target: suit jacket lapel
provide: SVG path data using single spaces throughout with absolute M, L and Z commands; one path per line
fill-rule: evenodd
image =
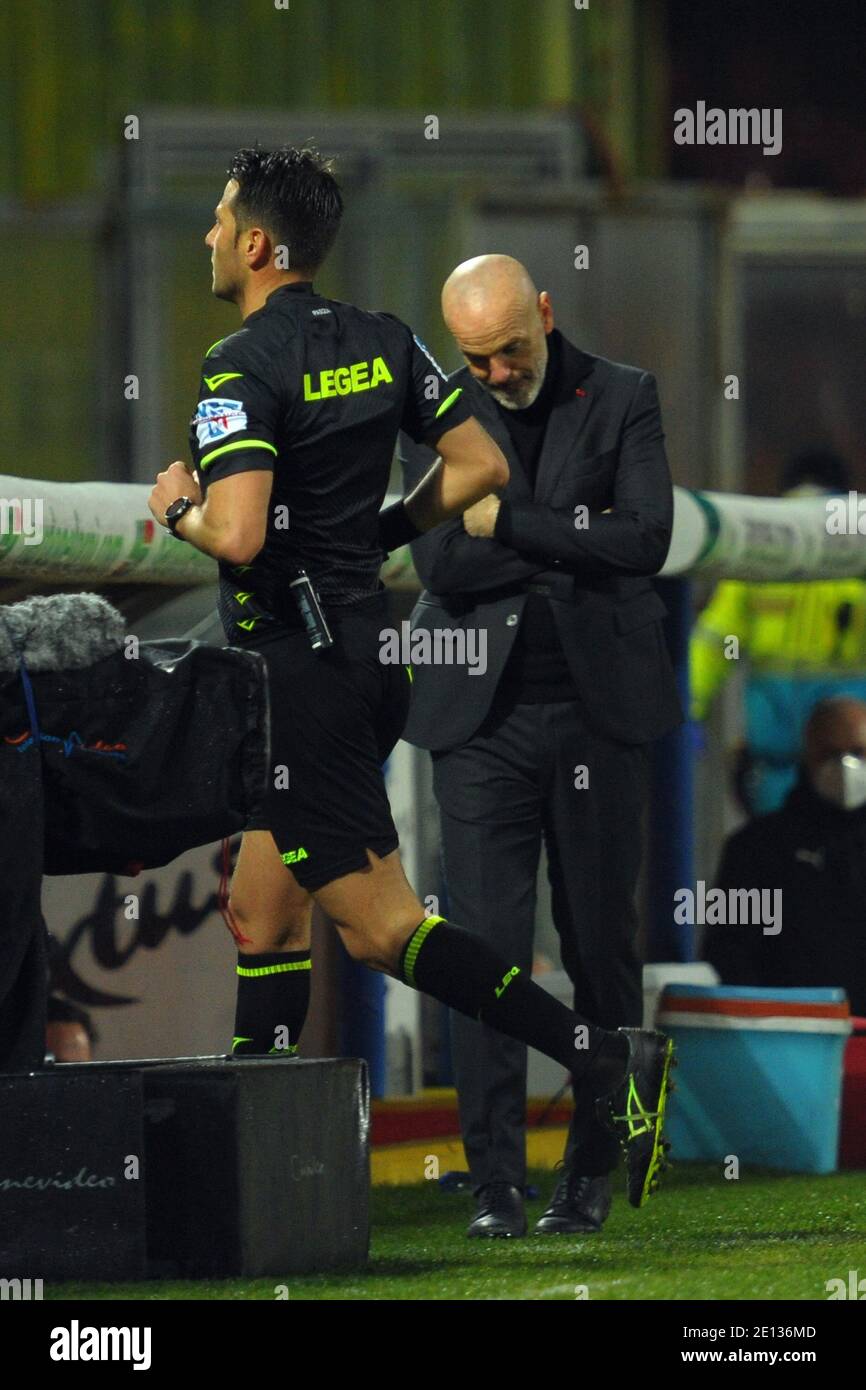
M 576 348 L 562 337 L 562 359 L 561 382 L 548 423 L 536 477 L 535 499 L 542 500 L 551 493 L 563 469 L 577 451 L 601 391 L 593 381 L 595 359 Z

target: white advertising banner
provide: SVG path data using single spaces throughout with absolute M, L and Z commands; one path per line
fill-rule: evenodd
M 0 475 L 0 579 L 31 580 L 36 583 L 139 583 L 177 585 L 214 584 L 217 574 L 216 562 L 192 546 L 179 541 L 153 519 L 147 506 L 151 488 L 145 485 L 98 482 L 60 483 Z M 411 587 L 417 583 L 408 546 L 389 556 L 382 569 L 383 580 L 391 587 Z
M 192 850 L 161 870 L 144 871 L 136 877 L 95 874 L 44 878 L 42 903 L 48 929 L 58 941 L 53 973 L 58 992 L 89 1011 L 100 1036 L 95 1054 L 99 1059 L 206 1055 L 230 1052 L 234 1015 L 236 949 L 217 907 L 220 845 Z
M 836 497 L 794 498 L 775 499 L 690 491 L 678 487 L 674 489 L 674 528 L 669 553 L 661 574 L 665 576 L 696 574 L 719 578 L 776 581 L 835 579 L 866 574 L 866 498 L 853 493 Z

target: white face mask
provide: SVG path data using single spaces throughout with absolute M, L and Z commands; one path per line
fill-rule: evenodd
M 845 810 L 852 811 L 866 805 L 866 758 L 849 754 L 829 759 L 820 764 L 812 779 L 815 790 L 823 797 Z

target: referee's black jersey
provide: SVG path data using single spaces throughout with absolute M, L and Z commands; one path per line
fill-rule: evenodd
M 205 357 L 198 405 L 189 430 L 192 457 L 204 494 L 210 483 L 243 471 L 267 468 L 274 473 L 265 545 L 251 565 L 234 567 L 220 561 L 220 616 L 229 641 L 237 645 L 299 623 L 288 585 L 299 566 L 307 570 L 326 608 L 349 605 L 378 591 L 382 558 L 377 517 L 386 492 L 396 437 L 402 428 L 416 441 L 434 445 L 439 436 L 471 415 L 461 391 L 455 389 L 411 329 L 391 314 L 367 311 L 317 295 L 310 282 L 294 282 L 273 291 L 262 308 L 248 316 L 240 330 L 214 344 Z

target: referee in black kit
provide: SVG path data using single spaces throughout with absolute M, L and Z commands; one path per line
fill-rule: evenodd
M 509 480 L 506 460 L 410 329 L 390 314 L 369 312 L 318 295 L 311 282 L 336 236 L 342 212 L 341 194 L 328 165 L 310 150 L 238 151 L 205 242 L 212 252 L 213 294 L 237 304 L 244 326 L 207 351 L 191 433 L 194 474 L 178 461 L 159 474 L 149 501 L 154 517 L 177 537 L 219 560 L 219 610 L 228 641 L 260 650 L 268 664 L 274 779 L 261 820 L 244 834 L 229 898 L 239 946 L 234 1055 L 294 1053 L 309 998 L 310 934 L 313 899 L 333 921 L 351 956 L 550 1056 L 590 1085 L 626 1153 L 628 1198 L 637 1207 L 648 1198 L 665 1163 L 662 1132 L 672 1044 L 657 1032 L 599 1029 L 555 1000 L 491 946 L 442 917 L 428 916 L 404 874 L 381 766 L 401 734 L 408 707 L 409 673 L 380 660 L 380 633 L 388 614 L 379 572 L 384 552 L 459 514 Z M 437 460 L 407 498 L 380 514 L 399 430 L 436 448 Z

